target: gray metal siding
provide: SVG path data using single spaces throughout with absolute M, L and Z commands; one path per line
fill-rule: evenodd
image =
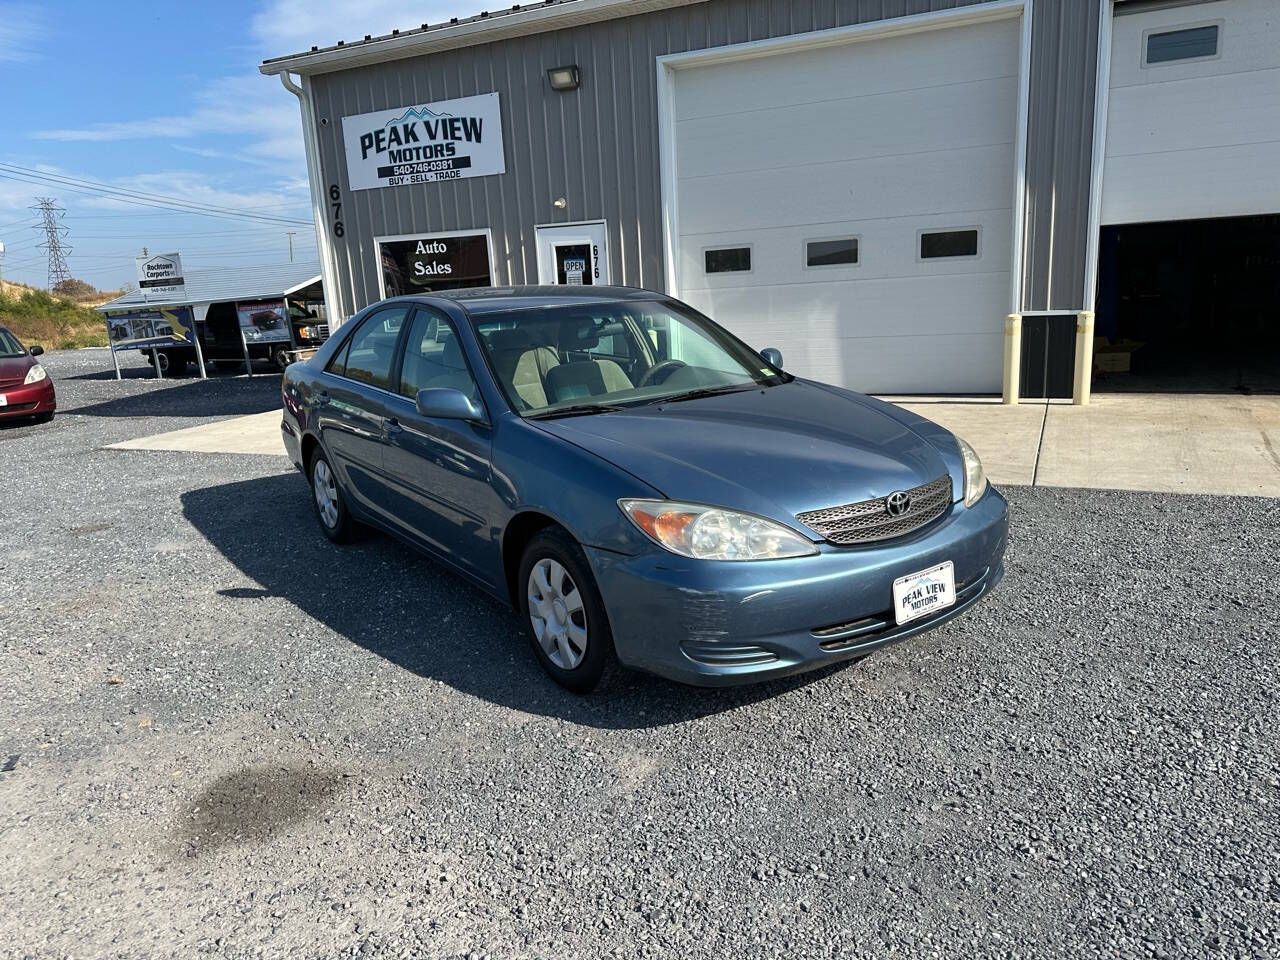
M 341 283 L 358 309 L 380 296 L 371 237 L 490 227 L 494 239 L 495 284 L 534 282 L 537 276 L 534 224 L 606 219 L 613 282 L 659 289 L 664 288 L 656 93 L 656 58 L 662 55 L 972 5 L 986 0 L 710 0 L 703 3 L 452 51 L 315 76 L 311 78 L 324 187 L 337 183 L 342 191 L 345 237 L 334 239 Z M 1055 304 L 1080 299 L 1093 109 L 1068 109 L 1092 90 L 1096 23 L 1075 15 L 1097 5 L 1080 0 L 1037 0 L 1037 16 L 1033 17 L 1032 116 L 1051 105 L 1055 123 L 1033 122 L 1029 147 L 1028 265 L 1028 306 L 1051 283 Z M 500 92 L 507 174 L 450 182 L 350 192 L 341 140 L 342 116 L 495 91 Z M 562 95 L 548 89 L 545 69 L 570 62 L 582 66 L 583 80 L 580 90 Z M 1036 270 L 1051 245 L 1055 262 Z M 568 208 L 556 211 L 551 202 L 563 195 Z
M 1088 232 L 1088 214 L 1092 153 L 1099 11 L 1097 0 L 1034 0 L 1028 127 L 1028 148 L 1023 309 L 1077 311 L 1083 308 Z

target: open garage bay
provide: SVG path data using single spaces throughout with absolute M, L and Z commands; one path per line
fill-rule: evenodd
M 102 379 L 80 354 L 49 356 L 63 410 L 51 426 L 0 428 L 0 648 L 0 904 L 0 956 L 262 956 L 725 957 L 801 956 L 1280 956 L 1280 762 L 1276 749 L 1280 500 L 1006 487 L 1013 513 L 1008 578 L 969 616 L 846 668 L 763 687 L 704 692 L 636 676 L 609 694 L 581 700 L 556 688 L 539 669 L 512 616 L 438 567 L 380 536 L 339 550 L 315 528 L 304 483 L 282 457 L 106 449 L 105 445 L 274 406 L 275 378 L 180 384 Z

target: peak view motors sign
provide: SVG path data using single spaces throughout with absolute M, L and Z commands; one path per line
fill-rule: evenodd
M 505 163 L 498 92 L 347 117 L 342 120 L 349 185 L 354 190 L 451 180 L 505 173 Z

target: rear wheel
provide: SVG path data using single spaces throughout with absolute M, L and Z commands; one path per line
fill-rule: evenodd
M 323 451 L 318 446 L 312 455 L 309 471 L 311 481 L 313 505 L 321 527 L 327 537 L 335 543 L 349 542 L 355 534 L 355 522 L 350 518 L 334 471 Z
M 169 351 L 157 351 L 158 362 L 161 373 L 166 376 L 174 376 L 185 373 L 189 361 Z
M 561 529 L 551 528 L 538 533 L 525 549 L 520 568 L 520 604 L 533 650 L 544 668 L 557 683 L 576 693 L 588 693 L 613 680 L 620 670 L 605 609 L 584 553 L 576 541 Z

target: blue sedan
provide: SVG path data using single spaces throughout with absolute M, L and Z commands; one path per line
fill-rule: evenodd
M 635 289 L 585 286 L 459 290 L 384 300 L 362 311 L 309 360 L 289 366 L 283 381 L 285 447 L 310 484 L 316 515 L 326 537 L 342 543 L 365 524 L 397 536 L 520 611 L 535 655 L 554 680 L 577 692 L 591 691 L 620 664 L 691 684 L 721 685 L 775 677 L 853 658 L 938 625 L 972 606 L 1000 582 L 1007 535 L 1006 505 L 968 444 L 931 421 L 855 392 L 791 376 L 776 350 L 755 351 L 694 309 L 663 295 Z

